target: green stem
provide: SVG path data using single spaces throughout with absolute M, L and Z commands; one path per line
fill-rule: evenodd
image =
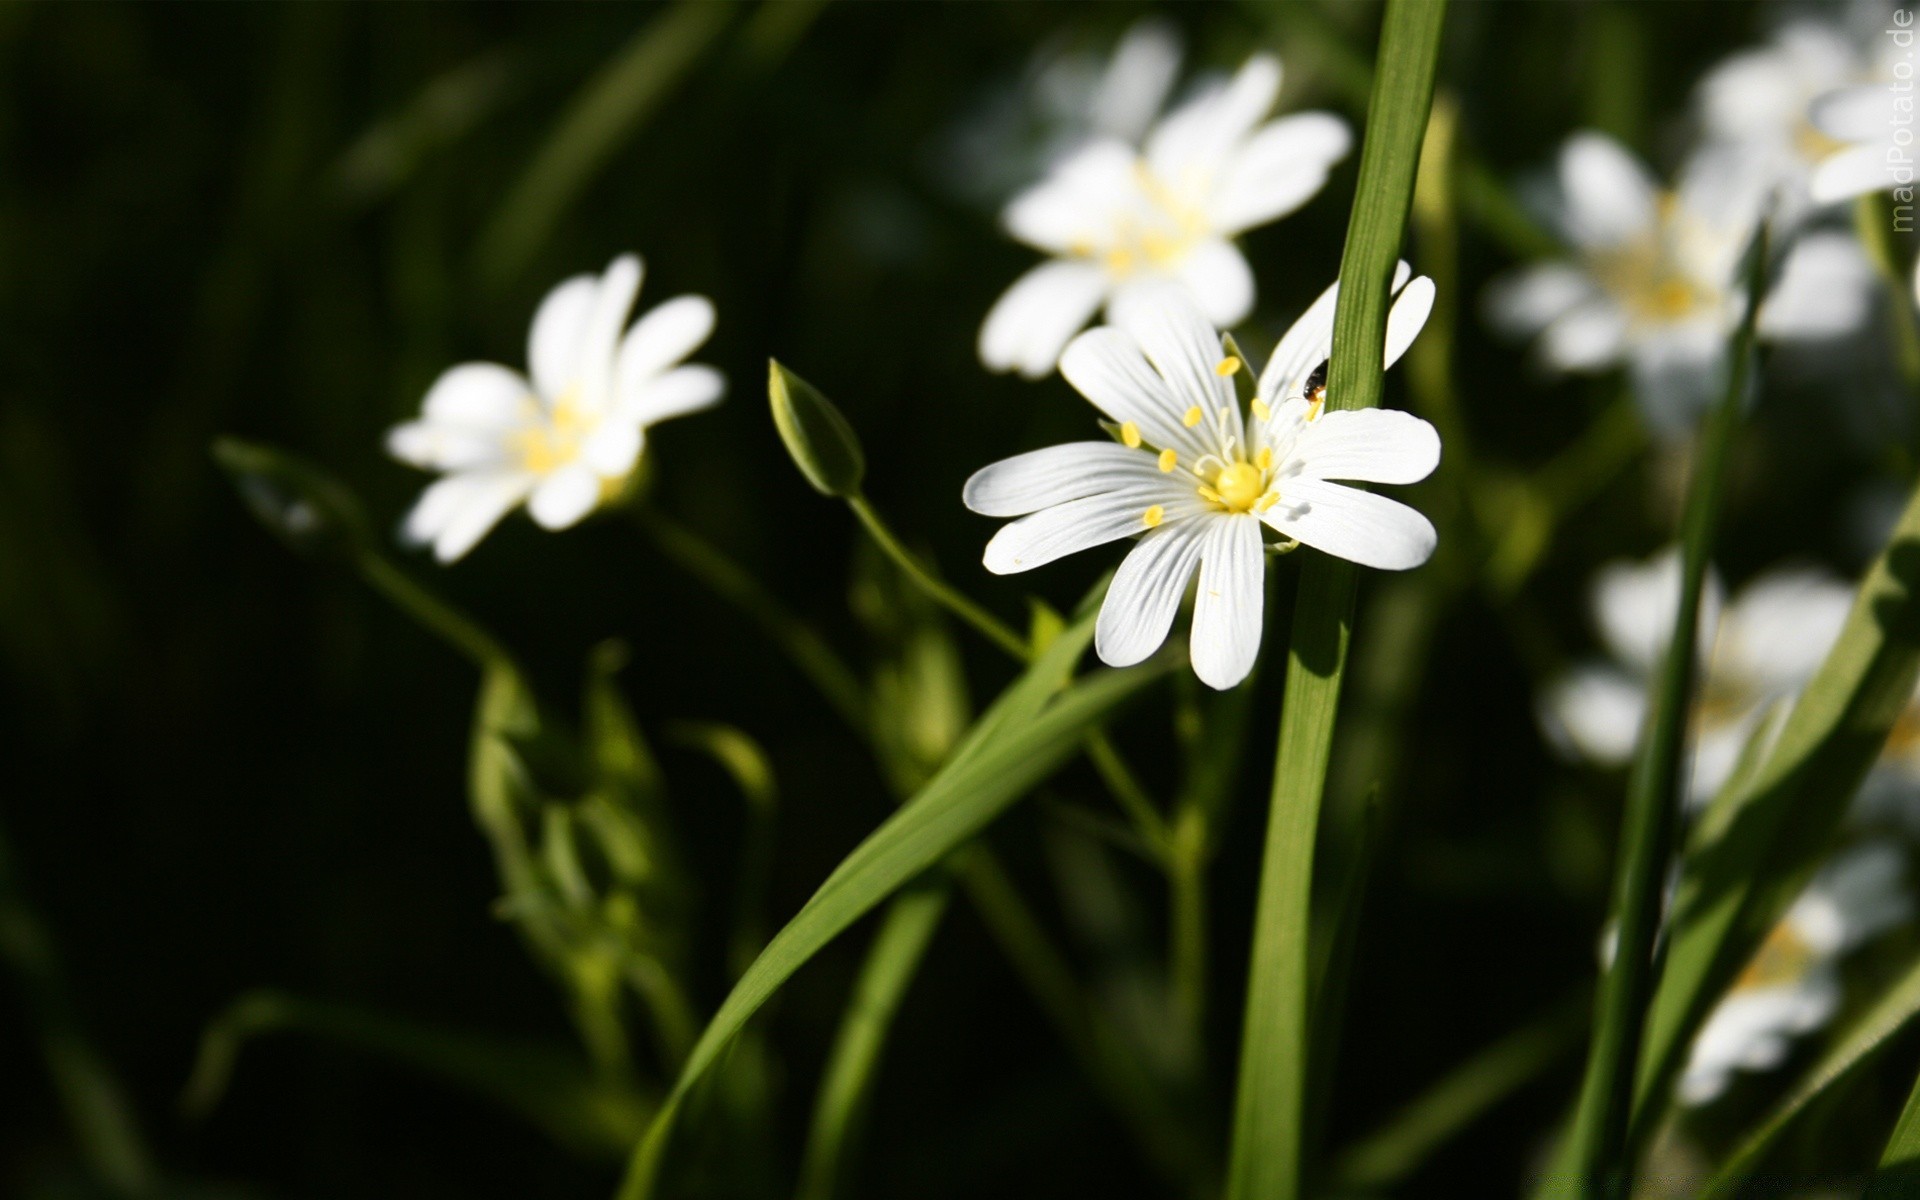
M 1350 631 L 1357 572 L 1351 562 L 1315 555 L 1301 569 L 1252 945 L 1227 1186 L 1227 1200 L 1294 1200 L 1303 1186 L 1311 988 L 1309 907 L 1315 839 Z M 1404 233 L 1433 86 L 1444 8 L 1443 0 L 1389 0 L 1385 13 L 1352 216 L 1342 260 L 1328 403 L 1342 409 L 1371 407 L 1381 398 L 1388 289 Z
M 1026 640 L 971 599 L 942 580 L 906 548 L 863 494 L 847 497 L 847 502 L 869 534 L 894 563 L 931 597 L 1019 661 L 1028 661 L 1030 650 Z
M 792 612 L 750 574 L 700 536 L 651 506 L 638 506 L 633 510 L 640 526 L 665 556 L 751 619 L 809 680 L 845 723 L 864 736 L 869 732 L 867 694 L 856 674 L 808 623 Z
M 356 555 L 356 566 L 367 583 L 397 607 L 424 626 L 436 632 L 481 668 L 512 667 L 512 657 L 495 638 L 476 623 L 440 599 L 387 557 L 377 552 L 367 551 Z
M 1168 953 L 1171 1007 L 1176 1025 L 1197 1054 L 1204 1043 L 1208 961 L 1207 950 L 1208 909 L 1206 889 L 1207 841 L 1204 812 L 1196 807 L 1185 807 L 1176 819 L 1167 857 L 1170 904 Z

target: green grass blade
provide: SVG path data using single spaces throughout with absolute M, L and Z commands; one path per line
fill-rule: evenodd
M 581 91 L 550 138 L 526 168 L 481 237 L 479 255 L 483 276 L 496 283 L 509 279 L 525 267 L 580 192 L 667 97 L 731 21 L 732 5 L 682 0 L 637 32 Z
M 835 1039 L 816 1100 L 813 1119 L 802 1163 L 798 1200 L 830 1200 L 840 1193 L 848 1154 L 858 1136 L 884 1044 L 900 1006 L 948 906 L 952 887 L 943 872 L 935 872 L 895 898 L 869 950 Z
M 207 1027 L 181 1104 L 190 1115 L 206 1116 L 225 1095 L 242 1048 L 256 1038 L 270 1033 L 303 1033 L 379 1056 L 487 1099 L 528 1121 L 571 1150 L 600 1159 L 617 1158 L 650 1118 L 653 1104 L 635 1091 L 596 1079 L 584 1062 L 558 1048 L 460 1031 L 335 1003 L 318 1001 L 271 991 L 256 991 L 240 997 Z
M 1314 841 L 1349 633 L 1357 569 L 1342 560 L 1313 555 L 1302 565 L 1252 948 L 1226 1194 L 1230 1200 L 1292 1200 L 1301 1186 L 1308 1062 L 1307 1012 L 1309 1003 L 1308 909 Z M 1383 385 L 1382 353 L 1389 288 L 1407 219 L 1432 92 L 1444 10 L 1442 0 L 1390 0 L 1385 15 L 1354 204 L 1342 261 L 1328 404 L 1347 409 L 1378 405 Z
M 735 986 L 702 1035 L 657 1120 L 635 1149 L 619 1195 L 625 1200 L 650 1197 L 682 1103 L 756 1011 L 810 958 L 867 912 L 968 841 L 1035 784 L 1073 755 L 1090 728 L 1159 674 L 1154 668 L 1099 672 L 1054 695 L 1091 639 L 1094 618 L 1089 613 L 1061 634 L 1033 666 L 1007 690 L 945 766 L 921 791 L 846 857 L 803 908 L 771 941 Z
M 1655 944 L 1661 921 L 1663 896 L 1678 832 L 1686 743 L 1696 677 L 1699 612 L 1721 506 L 1726 462 L 1746 401 L 1754 351 L 1755 325 L 1765 279 L 1767 236 L 1763 227 L 1749 251 L 1748 305 L 1732 343 L 1726 392 L 1699 432 L 1682 525 L 1682 581 L 1679 605 L 1629 783 L 1617 857 L 1613 910 L 1618 932 L 1614 960 L 1601 976 L 1593 1038 L 1572 1126 L 1565 1169 L 1549 1181 L 1549 1195 L 1624 1195 L 1628 1189 L 1627 1136 L 1634 1080 L 1648 1007 L 1659 972 Z
M 1650 1013 L 1635 1102 L 1634 1139 L 1638 1144 L 1661 1119 L 1695 1031 L 1721 993 L 1818 867 L 1855 793 L 1882 749 L 1920 674 L 1920 492 L 1915 493 L 1888 544 L 1864 578 L 1838 641 L 1785 720 L 1761 766 L 1731 784 L 1741 794 L 1715 803 L 1732 814 L 1723 834 L 1691 849 L 1674 906 L 1672 943 Z
M 1863 1200 L 1915 1200 L 1920 1197 L 1920 1080 L 1917 1080 L 1883 1152 L 1874 1177 Z
M 1809 1104 L 1848 1077 L 1853 1071 L 1887 1044 L 1920 1010 L 1920 960 L 1884 987 L 1880 995 L 1841 1033 L 1786 1096 L 1742 1142 L 1715 1177 L 1705 1194 L 1709 1196 L 1731 1196 L 1752 1177 L 1780 1136 Z

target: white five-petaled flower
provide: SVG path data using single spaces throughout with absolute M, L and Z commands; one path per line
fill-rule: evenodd
M 1112 580 L 1097 619 L 1095 645 L 1100 659 L 1115 667 L 1139 663 L 1163 645 L 1190 580 L 1198 573 L 1190 646 L 1193 670 L 1209 687 L 1230 688 L 1250 673 L 1261 641 L 1265 549 L 1262 529 L 1363 565 L 1404 570 L 1427 561 L 1437 538 L 1428 520 L 1404 504 L 1332 481 L 1405 484 L 1427 477 L 1439 460 L 1440 444 L 1432 425 L 1403 411 L 1325 411 L 1325 378 L 1337 290 L 1329 288 L 1283 336 L 1259 382 L 1250 413 L 1242 414 L 1232 378 L 1250 367 L 1225 353 L 1220 335 L 1182 288 L 1168 283 L 1128 290 L 1113 306 L 1113 324 L 1077 336 L 1061 358 L 1061 375 L 1117 425 L 1117 441 L 1071 443 L 1018 455 L 975 472 L 964 487 L 965 504 L 982 515 L 1017 518 L 992 537 L 983 556 L 988 570 L 1002 574 L 1032 569 L 1079 550 L 1130 537 L 1139 537 Z M 1433 284 L 1400 266 L 1386 335 L 1385 362 L 1396 362 L 1423 325 L 1433 302 Z
M 1808 122 L 1826 150 L 1813 171 L 1809 187 L 1814 201 L 1825 204 L 1913 183 L 1913 107 L 1911 41 L 1915 26 L 1911 10 L 1897 9 L 1891 14 L 1880 11 L 1879 53 L 1863 55 L 1850 80 L 1813 100 L 1808 109 Z M 1907 32 L 1908 47 L 1883 32 L 1888 19 Z
M 1845 953 L 1912 915 L 1912 900 L 1903 885 L 1904 855 L 1892 843 L 1873 842 L 1852 848 L 1823 869 L 1775 928 L 1697 1033 L 1678 1086 L 1679 1098 L 1688 1105 L 1708 1104 L 1725 1090 L 1734 1072 L 1767 1070 L 1784 1061 L 1793 1039 L 1823 1025 L 1834 1015 L 1842 999 L 1838 965 Z
M 1689 159 L 1673 192 L 1663 191 L 1640 163 L 1613 139 L 1591 132 L 1574 135 L 1562 150 L 1548 201 L 1553 222 L 1573 253 L 1570 259 L 1525 266 L 1496 281 L 1487 294 L 1487 318 L 1513 337 L 1539 335 L 1536 352 L 1543 365 L 1554 371 L 1595 371 L 1626 364 L 1647 423 L 1661 433 L 1684 433 L 1724 386 L 1726 348 L 1744 303 L 1739 262 L 1765 207 L 1771 183 L 1761 163 L 1727 146 L 1708 146 Z M 1852 236 L 1818 229 L 1795 239 L 1776 262 L 1759 321 L 1759 335 L 1778 342 L 1839 337 L 1861 327 L 1869 313 L 1874 280 L 1871 265 Z
M 1795 694 L 1815 672 L 1838 636 L 1852 603 L 1852 589 L 1821 570 L 1785 567 L 1759 576 L 1723 606 L 1718 582 L 1711 577 L 1702 604 L 1699 643 L 1702 667 L 1692 722 L 1689 803 L 1699 805 L 1711 798 L 1728 778 L 1749 735 L 1770 701 Z M 1651 682 L 1659 670 L 1676 620 L 1682 570 L 1677 549 L 1668 549 L 1645 563 L 1612 563 L 1596 577 L 1592 597 L 1595 622 L 1613 662 L 1580 666 L 1546 690 L 1538 715 L 1551 740 L 1566 753 L 1606 766 L 1623 766 L 1632 758 L 1644 719 Z
M 531 380 L 503 365 L 481 362 L 458 364 L 441 374 L 424 398 L 422 417 L 392 429 L 387 446 L 396 459 L 446 476 L 428 487 L 406 519 L 403 532 L 409 540 L 430 545 L 442 563 L 460 558 L 506 514 L 524 501 L 533 520 L 549 530 L 572 526 L 621 488 L 639 461 L 647 426 L 716 404 L 725 389 L 723 377 L 710 366 L 679 364 L 710 336 L 714 310 L 706 298 L 689 294 L 664 302 L 623 331 L 642 279 L 641 260 L 629 254 L 614 260 L 603 274 L 571 277 L 547 294 L 532 323 L 528 352 Z
M 1235 324 L 1249 313 L 1254 299 L 1254 276 L 1231 238 L 1295 210 L 1320 190 L 1331 167 L 1348 153 L 1352 136 L 1343 120 L 1317 111 L 1264 122 L 1278 94 L 1282 70 L 1277 60 L 1263 55 L 1252 57 L 1228 83 L 1204 91 L 1172 112 L 1149 132 L 1142 152 L 1121 139 L 1098 139 L 1056 166 L 1045 179 L 1013 200 L 1003 216 L 1011 236 L 1053 257 L 1017 280 L 992 308 L 979 334 L 978 351 L 985 366 L 1037 378 L 1052 370 L 1063 347 L 1103 304 L 1148 281 L 1175 280 L 1187 288 L 1204 314 L 1219 327 Z

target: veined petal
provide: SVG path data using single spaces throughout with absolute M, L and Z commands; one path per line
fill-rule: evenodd
M 1323 187 L 1331 168 L 1350 152 L 1353 137 L 1345 121 L 1330 113 L 1308 112 L 1282 118 L 1264 125 L 1232 153 L 1222 180 L 1207 206 L 1214 229 L 1229 235 L 1267 223 L 1299 208 Z
M 1434 283 L 1430 278 L 1421 276 L 1408 283 L 1393 300 L 1386 324 L 1384 348 L 1384 368 L 1391 368 L 1403 355 L 1423 328 L 1433 308 L 1436 291 Z
M 1174 276 L 1196 303 L 1208 322 L 1217 328 L 1227 328 L 1244 319 L 1253 307 L 1255 296 L 1254 276 L 1243 255 L 1232 243 L 1222 238 L 1211 238 L 1196 244 L 1187 254 Z
M 580 401 L 590 412 L 605 412 L 612 404 L 615 369 L 621 331 L 633 306 L 641 283 L 642 267 L 638 257 L 630 254 L 616 258 L 601 277 L 599 289 L 581 336 L 574 378 L 580 389 Z
M 1574 134 L 1563 147 L 1559 164 L 1563 232 L 1571 242 L 1586 249 L 1610 249 L 1632 241 L 1652 231 L 1657 221 L 1657 185 L 1644 166 L 1613 138 L 1592 131 Z
M 984 565 L 994 574 L 1008 574 L 1033 569 L 1072 553 L 1147 530 L 1142 516 L 1150 505 L 1161 504 L 1168 524 L 1199 508 L 1199 500 L 1189 489 L 1161 484 L 1158 488 L 1134 488 L 1079 498 L 1035 512 L 1001 528 L 989 542 L 983 557 Z
M 1832 203 L 1894 187 L 1895 178 L 1888 172 L 1882 149 L 1876 145 L 1859 145 L 1836 151 L 1821 160 L 1814 170 L 1809 187 L 1813 201 L 1823 204 Z
M 529 473 L 517 471 L 490 471 L 457 474 L 438 481 L 425 490 L 403 525 L 403 536 L 416 543 L 431 543 L 437 560 L 446 564 L 464 556 L 505 514 L 525 499 L 537 480 Z
M 1210 433 L 1209 448 L 1220 454 L 1228 437 L 1243 445 L 1242 419 L 1231 379 L 1218 371 L 1224 357 L 1220 335 L 1183 287 L 1158 281 L 1126 288 L 1109 308 L 1113 323 L 1133 336 L 1168 387 L 1182 417 L 1196 405 L 1202 412 L 1202 419 L 1194 428 L 1195 434 Z
M 715 312 L 712 303 L 705 296 L 683 295 L 669 300 L 650 310 L 635 323 L 620 342 L 617 368 L 618 392 L 623 401 L 628 401 L 653 378 L 662 374 L 689 356 L 711 335 L 715 322 Z
M 1282 336 L 1259 379 L 1258 395 L 1269 404 L 1278 404 L 1300 386 L 1313 369 L 1330 358 L 1338 297 L 1338 281 L 1322 293 Z M 1398 297 L 1408 287 L 1412 268 L 1404 261 L 1399 261 L 1390 284 L 1390 293 Z M 1424 324 L 1424 312 L 1419 323 Z
M 1367 409 L 1355 411 L 1326 411 L 1300 431 L 1291 457 L 1298 462 L 1299 478 L 1393 484 L 1413 483 L 1427 477 L 1438 464 L 1441 448 L 1437 431 L 1425 420 L 1406 412 L 1382 409 Z
M 1086 324 L 1107 296 L 1108 276 L 1098 265 L 1083 260 L 1056 260 L 1040 264 L 1023 275 L 998 300 L 988 314 L 978 337 L 978 352 L 983 364 L 993 371 L 1017 370 L 1025 377 L 1038 379 L 1053 369 L 1069 339 Z
M 1599 289 L 1585 272 L 1567 262 L 1549 262 L 1519 268 L 1498 277 L 1488 285 L 1483 298 L 1483 316 L 1496 331 L 1511 338 L 1531 337 L 1584 303 L 1599 297 Z
M 422 406 L 423 417 L 432 422 L 494 428 L 514 425 L 525 416 L 531 393 L 530 384 L 519 373 L 501 365 L 483 362 L 470 362 L 456 365 L 444 371 L 429 388 Z
M 1150 530 L 1129 553 L 1117 570 L 1101 606 L 1094 631 L 1097 657 L 1112 667 L 1134 666 L 1154 653 L 1164 643 L 1187 586 L 1197 566 L 1210 521 L 1187 521 Z
M 1258 521 L 1245 516 L 1220 514 L 1201 522 L 1205 529 L 1190 640 L 1190 658 L 1197 677 L 1209 687 L 1222 690 L 1235 686 L 1246 678 L 1258 657 L 1263 625 L 1265 555 Z
M 601 479 L 586 463 L 577 461 L 560 468 L 540 481 L 532 493 L 528 505 L 529 513 L 544 529 L 557 530 L 571 526 L 586 516 L 597 505 L 601 492 Z
M 1224 167 L 1233 151 L 1271 110 L 1278 95 L 1282 74 L 1278 59 L 1260 53 L 1249 58 L 1227 84 L 1206 90 L 1189 100 L 1160 122 L 1148 137 L 1144 157 L 1155 176 L 1171 186 L 1180 187 L 1191 181 L 1210 178 Z
M 1261 518 L 1277 531 L 1304 544 L 1364 566 L 1388 570 L 1403 570 L 1422 565 L 1431 555 L 1438 541 L 1433 525 L 1421 514 L 1404 504 L 1365 491 L 1322 480 L 1299 478 L 1283 482 L 1280 501 Z
M 1183 419 L 1195 401 L 1184 397 L 1151 366 L 1138 340 L 1124 329 L 1107 326 L 1088 330 L 1069 343 L 1060 360 L 1061 374 L 1070 384 L 1109 417 L 1118 422 L 1134 422 L 1149 445 L 1176 451 L 1181 460 L 1190 464 L 1209 453 L 1219 453 L 1209 425 L 1203 422 L 1189 429 Z
M 982 467 L 967 480 L 963 488 L 963 502 L 971 511 L 992 517 L 1017 517 L 1078 498 L 1113 491 L 1118 487 L 1152 483 L 1160 477 L 1153 452 L 1110 442 L 1068 443 L 1025 453 Z
M 717 404 L 725 392 L 725 377 L 715 368 L 700 363 L 679 367 L 648 380 L 627 398 L 623 416 L 644 426 L 650 426 L 672 418 L 703 410 Z
M 569 277 L 549 292 L 536 312 L 529 335 L 528 360 L 531 377 L 540 396 L 549 402 L 559 399 L 572 383 L 583 340 L 599 291 L 598 278 L 590 273 Z

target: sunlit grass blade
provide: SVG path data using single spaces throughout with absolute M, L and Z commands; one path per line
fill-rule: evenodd
M 1673 910 L 1671 945 L 1650 1013 L 1637 1084 L 1633 1132 L 1636 1145 L 1660 1122 L 1695 1031 L 1718 997 L 1818 868 L 1853 797 L 1909 701 L 1920 669 L 1920 493 L 1915 493 L 1885 549 L 1864 577 L 1838 641 L 1786 717 L 1760 765 L 1728 786 L 1738 790 L 1716 802 L 1716 809 L 1732 815 L 1721 834 L 1690 848 Z
M 858 1137 L 886 1037 L 949 904 L 952 887 L 943 872 L 934 872 L 894 899 L 869 949 L 838 1030 L 819 1089 L 800 1173 L 799 1200 L 830 1200 L 841 1193 L 849 1150 Z
M 1059 691 L 1092 636 L 1093 614 L 1086 614 L 1067 629 L 987 713 L 942 770 L 901 809 L 848 855 L 798 914 L 779 931 L 733 989 L 701 1037 L 654 1125 L 635 1149 L 620 1195 L 626 1200 L 650 1196 L 673 1132 L 678 1108 L 752 1016 L 793 973 L 854 922 L 972 838 L 1019 797 L 1075 753 L 1089 729 L 1160 673 L 1152 668 L 1100 672 Z
M 1335 1159 L 1329 1175 L 1336 1195 L 1387 1191 L 1398 1186 L 1434 1152 L 1563 1057 L 1570 1056 L 1587 1024 L 1589 999 L 1583 995 L 1484 1048 L 1395 1113 L 1383 1126 L 1345 1148 Z
M 1227 1185 L 1228 1200 L 1287 1200 L 1299 1194 L 1302 1181 L 1308 1069 L 1308 1011 L 1311 993 L 1308 913 L 1315 837 L 1348 641 L 1357 569 L 1343 560 L 1314 555 L 1302 564 L 1251 954 Z M 1405 229 L 1434 82 L 1444 7 L 1440 0 L 1391 0 L 1386 9 L 1354 202 L 1342 264 L 1327 404 L 1347 410 L 1378 405 L 1383 385 L 1382 351 L 1390 284 Z
M 584 1061 L 556 1047 L 518 1042 L 271 991 L 257 991 L 238 998 L 206 1028 L 181 1104 L 190 1115 L 204 1118 L 225 1096 L 242 1049 L 256 1038 L 275 1033 L 300 1033 L 375 1055 L 484 1098 L 521 1117 L 572 1151 L 600 1159 L 617 1158 L 652 1116 L 654 1101 L 629 1088 L 612 1085 L 590 1073 Z
M 1837 1036 L 1802 1078 L 1747 1136 L 1717 1173 L 1704 1195 L 1730 1197 L 1752 1179 L 1779 1138 L 1807 1106 L 1837 1085 L 1880 1050 L 1920 1012 L 1920 961 L 1915 962 L 1883 988 L 1879 995 Z
M 1883 1151 L 1873 1179 L 1863 1200 L 1915 1200 L 1920 1197 L 1920 1079 L 1915 1084 Z
M 1627 1132 L 1644 1023 L 1659 969 L 1656 952 L 1663 898 L 1679 826 L 1686 744 L 1697 672 L 1699 614 L 1721 507 L 1726 463 L 1748 394 L 1754 355 L 1754 334 L 1767 263 L 1767 235 L 1763 226 L 1749 249 L 1746 312 L 1731 344 L 1726 392 L 1699 431 L 1681 530 L 1682 575 L 1679 602 L 1630 777 L 1616 860 L 1613 906 L 1617 948 L 1600 981 L 1594 1032 L 1563 1169 L 1548 1181 L 1548 1195 L 1624 1195 L 1629 1187 Z
M 534 156 L 481 237 L 478 262 L 484 277 L 497 283 L 507 280 L 525 267 L 577 196 L 680 82 L 731 21 L 732 5 L 682 0 L 637 32 L 583 88 L 539 153 Z

